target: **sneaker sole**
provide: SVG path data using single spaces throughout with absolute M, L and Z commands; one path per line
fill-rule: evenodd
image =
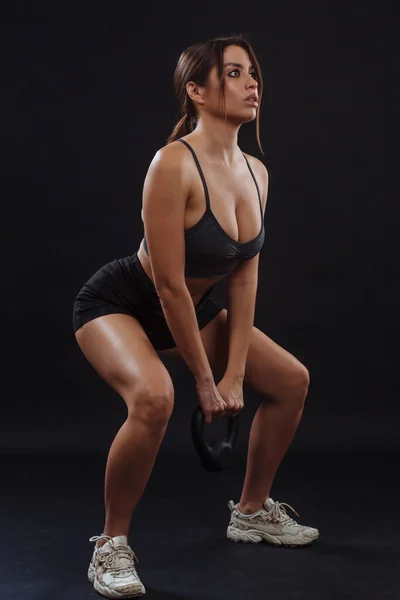
M 95 576 L 95 569 L 90 567 L 88 571 L 88 578 L 89 582 L 93 585 L 96 591 L 102 595 L 108 598 L 126 599 L 143 597 L 146 593 L 146 591 L 143 584 L 131 585 L 127 586 L 123 592 L 115 591 L 111 591 L 102 587 L 98 581 Z
M 229 540 L 234 542 L 253 543 L 259 543 L 264 542 L 271 545 L 289 547 L 302 547 L 312 545 L 319 537 L 319 535 L 301 543 L 294 544 L 283 540 L 278 537 L 269 534 L 265 532 L 261 532 L 257 530 L 250 530 L 244 531 L 228 526 L 226 535 Z

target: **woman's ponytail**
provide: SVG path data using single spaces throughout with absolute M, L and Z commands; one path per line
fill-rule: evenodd
M 175 126 L 173 130 L 167 140 L 167 144 L 168 144 L 190 133 L 195 129 L 197 120 L 196 117 L 191 117 L 186 113 L 178 122 Z

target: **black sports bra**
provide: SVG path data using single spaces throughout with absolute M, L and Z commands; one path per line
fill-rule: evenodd
M 241 260 L 250 259 L 260 252 L 265 238 L 265 232 L 261 198 L 256 179 L 247 158 L 243 154 L 256 186 L 260 204 L 261 222 L 261 229 L 256 238 L 244 243 L 237 242 L 225 232 L 211 211 L 209 195 L 205 179 L 197 157 L 193 149 L 185 140 L 178 139 L 188 147 L 192 154 L 199 172 L 204 187 L 206 202 L 206 210 L 201 219 L 193 226 L 185 230 L 185 277 L 204 278 L 224 276 L 230 274 Z M 144 235 L 144 245 L 145 251 L 149 256 L 146 240 Z

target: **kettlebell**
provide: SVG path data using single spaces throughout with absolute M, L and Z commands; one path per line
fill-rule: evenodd
M 192 437 L 195 448 L 200 457 L 203 468 L 209 471 L 221 471 L 227 469 L 232 465 L 234 458 L 234 448 L 237 438 L 239 430 L 239 417 L 224 417 L 227 421 L 227 430 L 226 437 L 213 443 L 213 444 L 206 442 L 204 435 L 204 429 L 205 423 L 203 413 L 199 404 L 195 409 L 192 416 L 191 429 Z

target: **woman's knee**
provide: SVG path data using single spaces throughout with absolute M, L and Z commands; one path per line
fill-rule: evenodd
M 305 391 L 305 396 L 307 395 L 310 383 L 310 374 L 308 370 L 304 365 L 300 363 L 299 370 L 299 383 L 300 389 L 302 389 L 304 393 Z
M 125 398 L 128 408 L 128 416 L 136 419 L 140 419 L 147 424 L 156 428 L 163 426 L 168 422 L 173 410 L 174 404 L 174 388 L 171 382 L 158 385 L 152 385 L 144 386 L 139 389 L 137 388 L 128 393 L 129 397 Z
M 289 379 L 289 386 L 292 393 L 293 401 L 298 403 L 299 407 L 302 407 L 304 403 L 307 396 L 310 382 L 310 375 L 308 369 L 301 363 L 299 362 L 293 370 L 291 375 Z
M 295 359 L 293 366 L 285 372 L 284 380 L 276 391 L 273 397 L 275 401 L 279 402 L 282 406 L 291 410 L 299 410 L 303 408 L 308 391 L 310 380 L 310 376 L 307 368 Z

